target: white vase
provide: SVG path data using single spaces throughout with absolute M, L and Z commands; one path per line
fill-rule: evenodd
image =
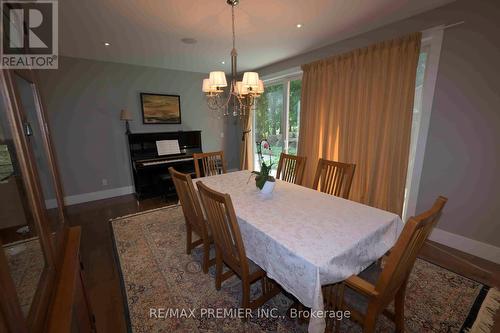
M 276 182 L 274 181 L 266 181 L 264 185 L 260 191 L 263 194 L 271 194 L 273 192 L 275 185 Z

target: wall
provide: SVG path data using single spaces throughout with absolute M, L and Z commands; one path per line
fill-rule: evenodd
M 429 208 L 438 194 L 446 195 L 450 199 L 438 227 L 445 232 L 433 237 L 448 244 L 488 258 L 500 262 L 500 176 L 498 170 L 500 163 L 499 145 L 500 141 L 500 81 L 500 26 L 498 22 L 500 15 L 500 2 L 496 0 L 486 0 L 476 1 L 460 0 L 442 7 L 352 38 L 258 69 L 262 76 L 278 72 L 323 58 L 415 31 L 423 30 L 442 24 L 451 24 L 461 21 L 466 23 L 445 30 L 436 86 L 417 207 L 417 212 Z
M 69 196 L 69 203 L 122 194 L 130 192 L 133 184 L 124 124 L 119 118 L 120 109 L 125 108 L 132 112 L 134 119 L 130 124 L 131 132 L 150 132 L 188 130 L 202 130 L 203 151 L 224 150 L 227 142 L 233 142 L 236 135 L 233 125 L 217 117 L 207 109 L 205 98 L 201 90 L 201 83 L 206 74 L 145 67 L 65 57 L 59 59 L 59 70 L 39 70 L 40 91 L 49 116 L 49 122 L 63 184 L 65 196 Z M 181 95 L 182 125 L 143 125 L 139 92 L 148 92 Z M 231 144 L 226 151 L 230 169 L 236 165 L 238 152 Z M 220 134 L 227 128 L 224 139 Z M 107 185 L 103 186 L 102 179 L 107 179 Z M 91 193 L 103 191 L 97 196 Z
M 473 239 L 500 247 L 500 175 L 498 171 L 500 164 L 499 146 L 500 142 L 500 24 L 500 2 L 495 1 L 460 2 L 466 24 L 457 27 L 445 32 L 437 80 L 417 207 L 421 211 L 431 204 L 433 198 L 441 192 L 449 197 L 447 212 L 439 225 L 441 229 Z

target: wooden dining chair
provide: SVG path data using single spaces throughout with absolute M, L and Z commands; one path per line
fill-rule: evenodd
M 197 153 L 193 154 L 193 157 L 196 177 L 199 178 L 205 176 L 211 176 L 226 173 L 226 164 L 224 159 L 224 155 L 223 151 L 215 151 L 217 152 L 201 153 Z M 199 167 L 201 162 L 201 168 Z
M 317 167 L 313 185 L 313 189 L 329 194 L 348 199 L 354 173 L 355 169 L 355 164 L 351 164 L 327 160 L 320 158 Z
M 292 183 L 300 185 L 302 183 L 302 179 L 305 167 L 306 157 L 290 155 L 289 154 L 281 153 L 277 169 L 276 178 Z
M 378 316 L 382 313 L 395 322 L 396 332 L 404 332 L 404 307 L 405 295 L 408 279 L 418 254 L 439 219 L 443 208 L 447 202 L 447 198 L 439 196 L 431 209 L 417 216 L 410 218 L 406 224 L 394 247 L 390 251 L 377 282 L 373 284 L 359 277 L 353 275 L 337 286 L 337 293 L 336 310 L 350 310 L 352 318 L 363 326 L 363 333 L 374 332 Z M 366 314 L 362 314 L 351 307 L 344 301 L 344 292 L 345 286 L 367 297 L 368 303 Z M 386 308 L 394 299 L 395 313 L 389 312 Z
M 213 234 L 216 251 L 216 276 L 215 285 L 217 290 L 220 290 L 222 282 L 236 273 L 242 281 L 242 307 L 252 309 L 259 307 L 280 292 L 279 287 L 271 280 L 266 275 L 265 271 L 256 265 L 256 269 L 250 273 L 250 261 L 246 256 L 245 248 L 243 242 L 232 201 L 229 195 L 217 192 L 209 188 L 200 181 L 197 184 L 201 199 L 207 218 L 209 224 Z M 250 285 L 261 279 L 262 295 L 254 300 L 250 300 Z M 230 269 L 223 273 L 223 263 Z
M 186 237 L 186 250 L 187 254 L 190 254 L 192 249 L 200 245 L 203 245 L 203 261 L 202 266 L 204 274 L 208 272 L 209 267 L 215 263 L 214 259 L 210 260 L 209 256 L 210 246 L 213 242 L 208 225 L 204 218 L 200 203 L 191 178 L 189 174 L 180 173 L 171 166 L 168 170 L 172 178 L 178 197 L 180 201 L 185 219 L 187 236 Z M 192 240 L 192 235 L 193 231 L 198 235 L 199 239 L 195 241 Z

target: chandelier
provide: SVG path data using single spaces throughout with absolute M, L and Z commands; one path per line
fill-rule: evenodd
M 234 10 L 240 0 L 227 0 L 226 2 L 231 6 L 232 18 L 232 38 L 231 65 L 231 79 L 229 87 L 228 86 L 225 73 L 222 71 L 213 71 L 209 73 L 209 77 L 203 80 L 202 87 L 202 91 L 206 94 L 208 106 L 210 110 L 221 112 L 225 116 L 233 115 L 234 116 L 246 116 L 254 105 L 256 100 L 264 91 L 264 86 L 263 81 L 259 79 L 258 73 L 254 72 L 245 72 L 241 81 L 237 81 L 237 52 L 235 46 L 235 17 Z M 228 111 L 231 106 L 232 112 Z

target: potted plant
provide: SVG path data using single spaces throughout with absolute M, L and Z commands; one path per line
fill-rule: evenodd
M 265 194 L 269 194 L 273 191 L 276 182 L 274 176 L 270 175 L 271 169 L 273 165 L 271 158 L 272 152 L 269 142 L 267 140 L 263 140 L 257 145 L 258 151 L 259 161 L 261 165 L 260 171 L 255 171 L 252 173 L 256 174 L 255 180 L 256 182 L 256 186 L 260 189 L 261 193 Z M 269 164 L 266 163 L 263 157 L 263 150 L 268 151 L 269 157 Z

